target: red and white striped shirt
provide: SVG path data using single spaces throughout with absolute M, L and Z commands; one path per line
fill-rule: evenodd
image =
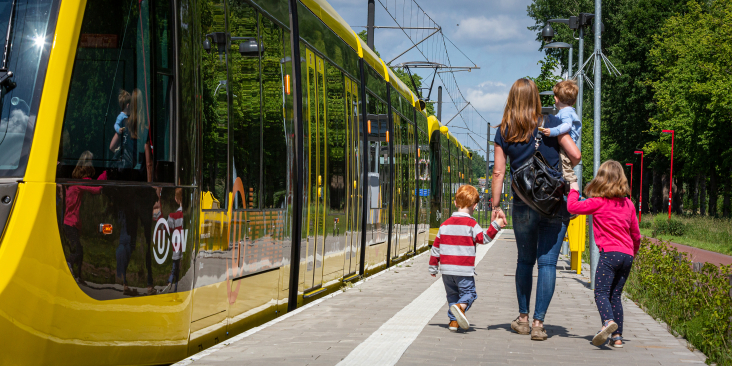
M 484 237 L 486 233 L 490 239 L 495 237 L 500 227 L 494 221 L 485 233 L 476 220 L 466 213 L 456 212 L 440 226 L 432 247 L 429 265 L 429 273 L 438 274 L 438 265 L 443 275 L 470 276 L 474 275 L 476 244 L 486 244 Z

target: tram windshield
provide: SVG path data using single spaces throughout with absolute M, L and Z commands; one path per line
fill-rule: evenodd
M 42 56 L 48 53 L 53 37 L 52 31 L 48 32 L 48 26 L 53 7 L 54 0 L 0 0 L 0 70 L 0 76 L 12 71 L 11 83 L 3 85 L 0 105 L 0 177 L 20 177 L 24 175 L 33 135 L 40 89 L 36 86 L 44 81 L 38 76 L 46 73 L 42 66 Z

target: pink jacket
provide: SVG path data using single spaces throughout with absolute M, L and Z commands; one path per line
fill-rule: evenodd
M 619 252 L 635 256 L 640 245 L 640 235 L 638 223 L 633 203 L 627 198 L 612 198 L 596 197 L 587 199 L 579 202 L 579 191 L 572 189 L 568 196 L 567 207 L 571 214 L 593 215 L 593 231 L 598 248 L 606 252 Z

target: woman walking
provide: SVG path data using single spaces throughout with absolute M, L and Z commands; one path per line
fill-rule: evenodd
M 520 334 L 531 335 L 531 339 L 541 341 L 547 338 L 543 325 L 545 316 L 554 292 L 556 276 L 556 265 L 560 249 L 570 217 L 564 201 L 561 206 L 557 215 L 553 217 L 545 217 L 531 208 L 517 196 L 512 194 L 514 201 L 512 216 L 518 254 L 515 276 L 519 315 L 511 324 L 512 329 Z M 511 171 L 515 171 L 535 154 L 535 138 L 542 123 L 544 128 L 551 128 L 562 124 L 559 119 L 550 115 L 542 117 L 540 97 L 536 86 L 533 81 L 526 79 L 519 79 L 511 87 L 501 123 L 495 136 L 494 145 L 495 149 L 494 158 L 493 182 L 503 182 L 506 168 L 506 160 L 508 156 Z M 537 149 L 551 166 L 561 173 L 560 147 L 564 149 L 573 166 L 578 164 L 581 158 L 580 153 L 572 139 L 567 133 L 556 137 L 543 136 Z M 501 184 L 492 184 L 492 220 L 506 217 L 500 206 Z M 538 260 L 537 294 L 532 323 L 531 328 L 528 319 L 532 287 L 532 271 Z

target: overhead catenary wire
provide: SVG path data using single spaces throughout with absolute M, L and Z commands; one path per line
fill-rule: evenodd
M 471 63 L 477 67 L 476 63 L 451 40 L 445 35 L 440 25 L 414 0 L 379 0 L 380 4 L 398 27 L 411 43 L 408 51 L 416 50 L 427 62 L 434 62 L 446 66 L 447 72 L 441 71 L 437 73 L 441 84 L 447 93 L 449 100 L 457 112 L 450 120 L 459 117 L 466 130 L 478 135 L 486 135 L 475 131 L 477 121 L 481 127 L 489 125 L 487 120 L 465 96 L 456 80 L 454 73 L 448 47 L 448 43 Z M 478 146 L 482 145 L 476 142 L 469 134 L 470 139 Z M 490 128 L 487 128 L 486 134 L 490 135 Z M 403 56 L 401 54 L 393 60 Z M 453 125 L 452 128 L 458 127 Z M 401 52 L 405 54 L 409 52 Z

